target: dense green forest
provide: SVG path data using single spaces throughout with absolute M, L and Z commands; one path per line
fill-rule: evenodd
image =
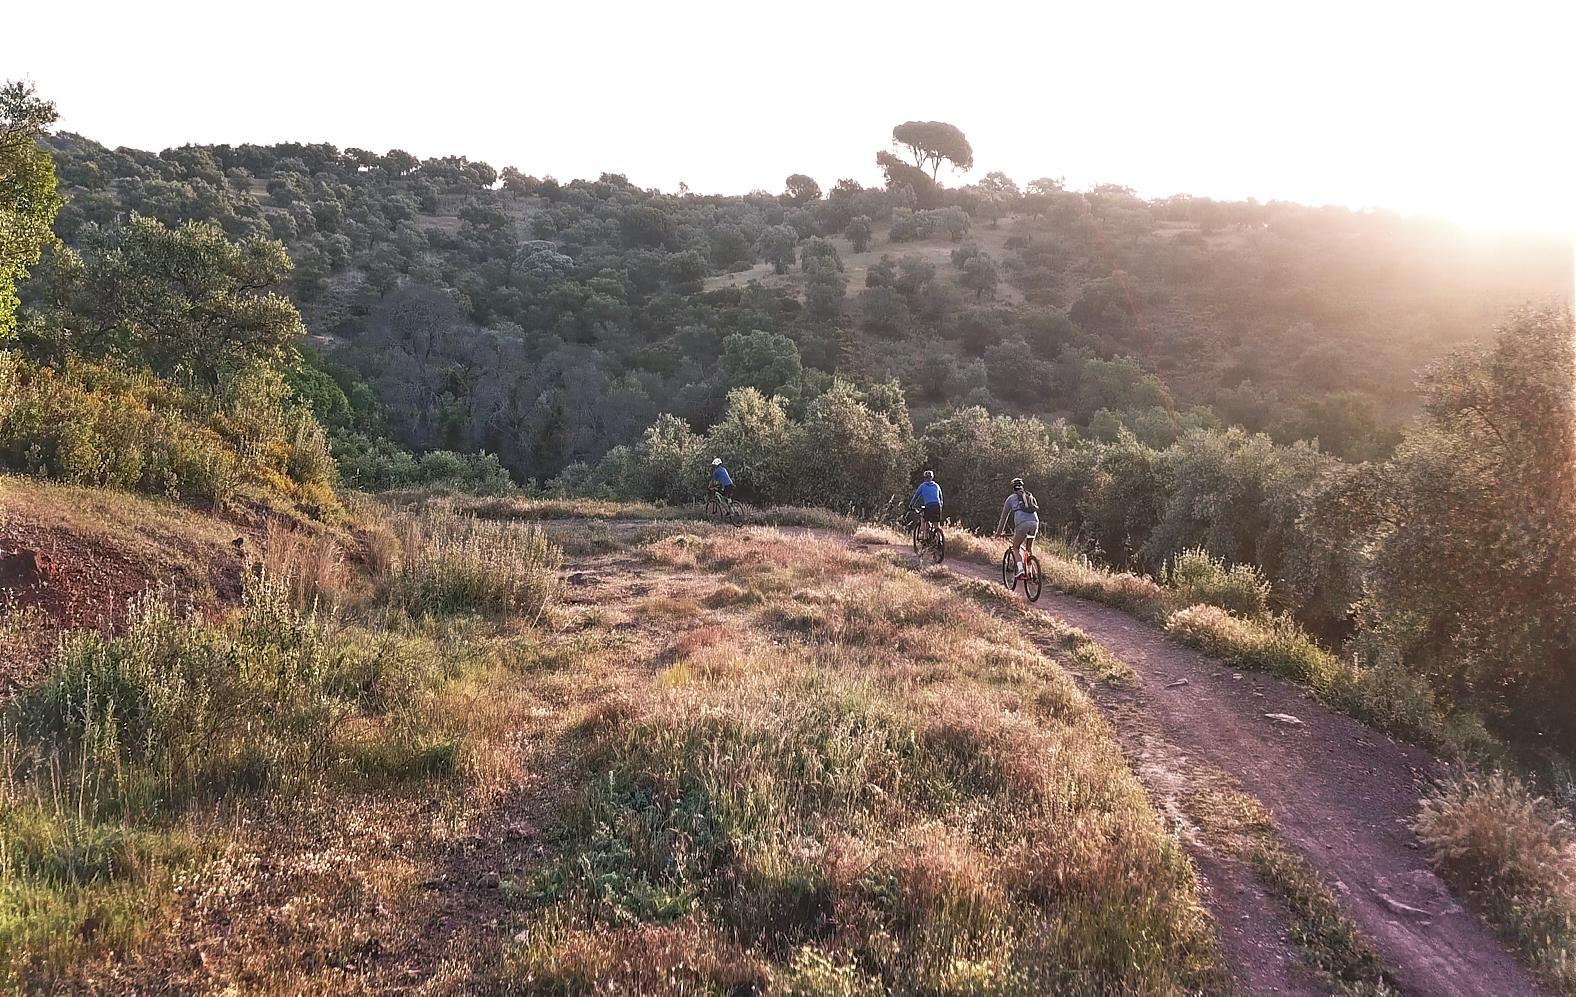
M 1149 445 L 1166 446 L 1185 428 L 1240 426 L 1284 442 L 1317 438 L 1325 452 L 1355 459 L 1385 454 L 1417 404 L 1411 385 L 1418 369 L 1455 346 L 1482 338 L 1512 304 L 1569 294 L 1570 245 L 1534 239 L 1483 239 L 1437 223 L 1289 204 L 1226 203 L 1182 196 L 1149 202 L 1114 184 L 1076 192 L 1049 178 L 1020 185 L 999 173 L 951 190 L 891 152 L 877 157 L 893 181 L 884 189 L 790 175 L 784 193 L 731 197 L 639 190 L 617 174 L 563 183 L 456 157 L 432 159 L 315 144 L 185 147 L 152 154 L 62 133 L 48 138 L 65 198 L 55 231 L 89 261 L 113 247 L 135 214 L 171 228 L 209 222 L 233 241 L 277 240 L 294 264 L 282 288 L 302 314 L 311 344 L 343 391 L 313 398 L 338 432 L 343 457 L 383 434 L 418 452 L 442 449 L 495 454 L 518 480 L 549 480 L 574 461 L 593 461 L 667 412 L 703 428 L 720 417 L 728 390 L 748 385 L 804 404 L 839 376 L 861 385 L 897 379 L 910 409 L 924 420 L 954 406 L 981 405 L 993 413 L 1067 419 L 1082 435 L 1114 440 L 1123 425 Z M 933 169 L 974 157 L 965 138 L 906 132 L 915 160 Z M 57 357 L 64 347 L 39 331 L 35 347 Z M 47 274 L 37 282 L 36 299 L 60 293 Z M 850 168 L 868 160 L 850 149 Z
M 1484 237 L 1383 213 L 1180 197 L 1147 201 L 1116 185 L 1075 192 L 1053 178 L 1019 184 L 996 172 L 969 186 L 943 187 L 941 168 L 972 166 L 975 154 L 957 128 L 929 121 L 901 124 L 877 159 L 889 182 L 877 188 L 789 175 L 783 193 L 718 196 L 639 190 L 618 174 L 564 183 L 482 163 L 310 145 L 179 147 L 155 155 L 47 132 L 51 109 L 14 84 L 5 108 L 11 226 L 3 276 L 25 274 L 11 348 L 0 354 L 0 462 L 56 477 L 208 500 L 282 503 L 316 519 L 338 515 L 337 481 L 368 488 L 440 482 L 493 491 L 531 483 L 565 492 L 684 501 L 696 497 L 712 454 L 728 457 L 747 499 L 873 512 L 930 465 L 948 488 L 950 512 L 973 526 L 991 526 L 1009 478 L 1022 474 L 1041 498 L 1051 529 L 1094 560 L 1159 575 L 1189 548 L 1263 573 L 1273 608 L 1374 668 L 1401 666 L 1426 676 L 1442 702 L 1471 706 L 1520 739 L 1576 748 L 1576 487 L 1572 480 L 1571 245 L 1553 239 Z

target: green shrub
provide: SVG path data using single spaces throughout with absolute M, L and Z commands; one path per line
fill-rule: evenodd
M 516 489 L 513 480 L 494 454 L 461 454 L 444 450 L 434 451 L 418 456 L 388 439 L 351 431 L 337 431 L 332 435 L 331 448 L 344 482 L 356 488 L 377 491 L 417 486 L 444 487 L 475 494 L 504 495 Z
M 1165 573 L 1165 583 L 1178 592 L 1184 602 L 1191 604 L 1202 603 L 1218 607 L 1250 620 L 1264 620 L 1268 615 L 1268 598 L 1270 587 L 1256 567 L 1244 563 L 1228 567 L 1200 547 L 1179 552 Z
M 216 397 L 194 394 L 146 373 L 121 370 L 110 365 L 71 361 L 58 368 L 31 363 L 6 353 L 0 377 L 8 388 L 0 414 L 0 465 L 75 484 L 132 490 L 221 505 L 242 494 L 299 508 L 316 517 L 336 517 L 341 510 L 332 488 L 336 470 L 322 431 L 308 410 L 295 406 L 277 372 L 258 367 L 233 378 Z
M 12 723 L 30 749 L 24 764 L 35 778 L 61 766 L 80 775 L 77 788 L 87 806 L 102 803 L 126 812 L 168 807 L 192 796 L 218 795 L 235 789 L 250 789 L 326 768 L 336 723 L 348 712 L 350 702 L 328 691 L 338 661 L 320 624 L 292 610 L 285 592 L 265 584 L 250 588 L 244 610 L 229 624 L 212 627 L 193 615 L 181 615 L 153 596 L 143 600 L 121 637 L 79 631 L 63 640 L 46 679 L 18 702 Z

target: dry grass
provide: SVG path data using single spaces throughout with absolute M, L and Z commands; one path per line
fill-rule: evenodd
M 647 688 L 587 726 L 583 798 L 566 812 L 558 856 L 530 888 L 505 965 L 510 981 L 550 990 L 729 990 L 744 987 L 784 992 L 1163 992 L 1220 986 L 1212 935 L 1191 869 L 1149 805 L 1100 716 L 1058 667 L 1010 628 L 915 574 L 834 544 L 759 530 L 669 537 L 647 547 L 646 560 L 687 580 L 702 571 L 727 575 L 703 615 L 650 653 L 667 665 Z
M 562 552 L 550 542 L 538 526 L 504 522 L 493 522 L 429 509 L 400 521 L 401 559 L 384 583 L 388 602 L 411 614 L 471 612 L 516 616 L 536 623 L 555 604 L 561 593 Z
M 948 580 L 953 587 L 986 606 L 1018 628 L 1043 650 L 1062 653 L 1079 670 L 1110 686 L 1129 687 L 1137 685 L 1137 676 L 1131 667 L 1083 631 L 1055 617 L 1033 610 L 1018 596 L 997 584 L 953 575 L 942 569 L 926 569 L 925 576 Z
M 1576 993 L 1576 838 L 1566 814 L 1509 775 L 1495 773 L 1450 779 L 1426 798 L 1416 823 L 1418 834 L 1444 878 L 1478 908 L 1525 956 L 1545 981 L 1563 993 Z
M 120 635 L 76 633 L 63 640 L 46 673 L 0 721 L 0 986 L 99 990 L 115 979 L 126 993 L 180 980 L 179 989 L 220 990 L 241 980 L 264 992 L 326 991 L 358 978 L 381 947 L 422 936 L 419 923 L 399 935 L 391 909 L 419 916 L 419 854 L 430 860 L 445 848 L 454 823 L 472 819 L 535 776 L 521 731 L 567 721 L 541 697 L 567 702 L 559 676 L 615 642 L 577 647 L 527 629 L 559 582 L 541 534 L 499 523 L 470 527 L 424 516 L 381 556 L 351 560 L 336 537 L 268 525 L 261 544 L 262 580 L 251 584 L 245 609 L 230 616 L 177 612 L 159 599 L 145 599 Z M 483 598 L 460 600 L 468 608 L 504 606 L 501 615 L 411 619 L 367 601 L 374 566 L 399 579 L 459 550 L 481 564 Z M 92 495 L 89 506 L 112 514 L 99 530 L 131 529 L 115 510 L 161 512 L 161 504 L 129 495 Z M 170 528 L 185 537 L 233 533 L 194 514 Z M 55 519 L 73 522 L 88 515 L 64 502 Z M 245 929 L 213 933 L 225 922 Z M 574 688 L 601 688 L 577 677 Z
M 381 498 L 393 504 L 421 507 L 434 506 L 482 518 L 527 521 L 580 520 L 611 522 L 648 521 L 686 521 L 703 522 L 707 520 L 703 503 L 680 505 L 578 498 L 475 497 L 417 490 L 384 493 Z M 858 523 L 854 518 L 823 508 L 803 506 L 746 507 L 744 520 L 747 525 L 779 527 L 791 526 L 830 529 L 852 534 Z
M 267 578 L 284 588 L 295 608 L 333 613 L 346 606 L 366 592 L 368 588 L 348 564 L 343 546 L 338 538 L 325 531 L 292 528 L 277 518 L 270 518 L 264 530 L 259 561 Z
M 1042 538 L 1036 542 L 1035 553 L 1040 562 L 1043 582 L 1053 589 L 1116 607 L 1146 620 L 1161 621 L 1169 611 L 1181 607 L 1176 594 L 1145 576 L 1110 571 L 1097 566 L 1088 559 L 1051 540 Z M 999 567 L 1007 543 L 1004 539 L 981 536 L 961 530 L 953 530 L 947 534 L 948 550 L 993 569 Z
M 20 523 L 45 532 L 67 535 L 116 552 L 122 560 L 139 566 L 149 577 L 162 580 L 176 578 L 192 586 L 191 597 L 200 602 L 213 602 L 219 567 L 234 558 L 233 541 L 241 534 L 233 524 L 195 512 L 173 501 L 126 492 L 63 485 L 0 472 L 0 533 Z

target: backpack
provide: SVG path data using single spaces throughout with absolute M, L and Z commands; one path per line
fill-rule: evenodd
M 1039 508 L 1038 503 L 1032 493 L 1025 491 L 1025 496 L 1022 503 L 1024 510 L 1028 512 L 1037 514 Z

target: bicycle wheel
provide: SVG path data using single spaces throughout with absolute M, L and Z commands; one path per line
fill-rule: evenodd
M 930 550 L 933 562 L 938 565 L 942 563 L 945 556 L 945 537 L 943 532 L 939 526 L 933 527 L 933 537 Z
M 724 508 L 723 513 L 725 520 L 736 528 L 742 526 L 743 515 L 741 507 L 737 503 L 730 500 Z
M 1030 602 L 1036 602 L 1040 596 L 1042 589 L 1042 582 L 1039 561 L 1031 555 L 1027 558 L 1026 569 L 1026 577 L 1024 581 L 1024 593 Z
M 909 533 L 913 550 L 917 557 L 920 553 L 921 548 L 920 529 L 919 524 L 914 524 L 909 528 Z
M 1010 549 L 1003 553 L 1001 569 L 1002 573 L 1002 585 L 1010 590 L 1015 590 L 1017 581 L 1015 561 L 1012 550 Z

